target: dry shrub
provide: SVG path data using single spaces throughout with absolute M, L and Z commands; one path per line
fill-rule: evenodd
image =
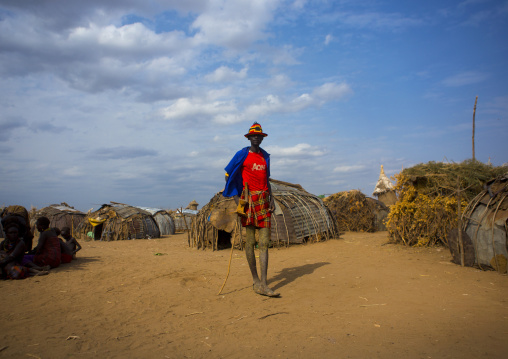
M 455 196 L 451 197 L 447 196 L 431 196 L 417 192 L 415 188 L 408 186 L 401 194 L 397 203 L 391 207 L 388 217 L 387 227 L 390 239 L 395 242 L 400 242 L 410 246 L 419 246 L 434 245 L 440 243 L 447 245 L 447 235 L 451 227 L 457 226 L 457 200 Z M 467 201 L 462 201 L 463 209 L 467 205 Z
M 484 182 L 502 175 L 507 171 L 506 167 L 495 167 L 481 163 L 477 161 L 468 160 L 458 164 L 454 163 L 442 163 L 430 162 L 426 164 L 421 164 L 404 170 L 395 176 L 396 182 L 395 189 L 400 197 L 397 203 L 391 207 L 388 217 L 387 227 L 391 241 L 411 246 L 425 246 L 448 243 L 447 236 L 451 228 L 457 227 L 457 188 L 466 189 L 462 192 L 461 206 L 463 211 L 467 205 L 483 188 Z
M 334 194 L 325 198 L 324 202 L 337 219 L 337 224 L 339 231 L 348 231 L 371 232 L 376 231 L 376 216 L 366 196 L 358 190 L 352 190 Z

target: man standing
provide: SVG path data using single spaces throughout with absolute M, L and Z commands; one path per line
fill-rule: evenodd
M 271 214 L 276 208 L 269 181 L 270 173 L 270 155 L 259 146 L 267 134 L 263 133 L 261 125 L 255 121 L 245 136 L 251 143 L 251 147 L 246 147 L 237 152 L 226 168 L 226 185 L 222 195 L 226 197 L 234 197 L 236 203 L 246 203 L 245 216 L 241 216 L 242 226 L 246 227 L 246 245 L 245 250 L 248 263 L 253 279 L 253 289 L 258 294 L 273 297 L 280 296 L 267 286 L 268 252 L 268 248 L 270 240 L 270 224 Z M 259 254 L 261 274 L 261 280 L 258 275 L 254 250 L 256 242 L 255 232 L 259 231 Z

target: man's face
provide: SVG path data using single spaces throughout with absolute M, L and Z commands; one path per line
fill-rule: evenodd
M 262 143 L 263 139 L 263 136 L 261 135 L 251 135 L 247 137 L 249 138 L 248 139 L 251 143 L 251 145 L 258 145 L 258 146 Z

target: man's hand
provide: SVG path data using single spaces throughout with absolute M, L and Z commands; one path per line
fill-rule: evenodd
M 271 213 L 273 213 L 275 210 L 275 204 L 273 196 L 270 196 L 270 203 L 268 211 Z

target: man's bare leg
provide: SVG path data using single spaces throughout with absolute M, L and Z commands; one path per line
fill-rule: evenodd
M 272 297 L 279 296 L 280 294 L 275 292 L 267 286 L 267 282 L 268 260 L 268 250 L 270 238 L 270 228 L 259 228 L 259 254 L 260 262 L 261 278 L 260 285 L 256 291 L 256 293 Z
M 256 227 L 252 226 L 246 226 L 246 244 L 245 248 L 246 256 L 248 263 L 253 279 L 253 287 L 255 291 L 260 284 L 260 282 L 257 271 L 255 254 L 254 249 L 256 241 L 255 237 L 255 233 Z
M 45 270 L 39 270 L 32 268 L 28 268 L 30 275 L 34 276 L 38 276 L 45 275 L 49 274 L 49 271 Z

